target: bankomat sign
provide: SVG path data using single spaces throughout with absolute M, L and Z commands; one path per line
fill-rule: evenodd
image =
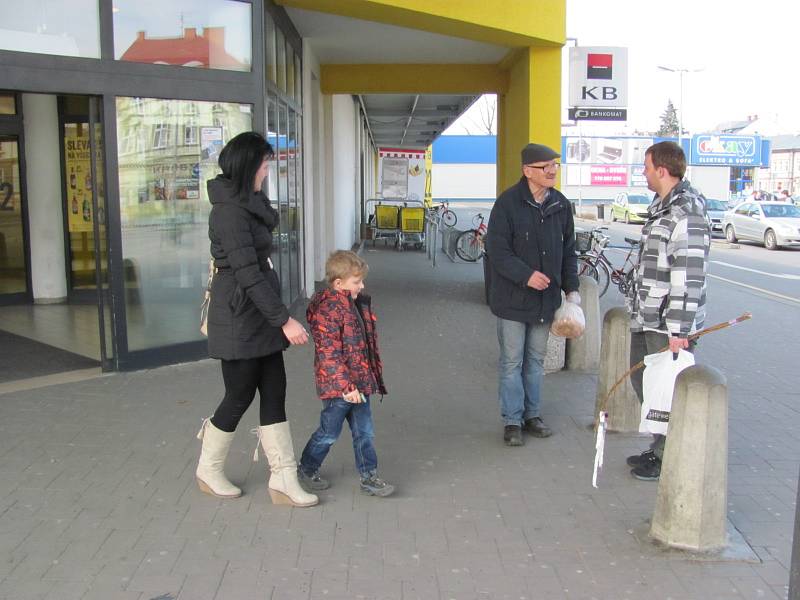
M 762 139 L 758 136 L 724 135 L 701 134 L 692 137 L 690 163 L 696 165 L 726 165 L 759 166 L 761 162 Z
M 613 47 L 571 47 L 570 55 L 569 106 L 580 108 L 627 108 L 627 48 Z

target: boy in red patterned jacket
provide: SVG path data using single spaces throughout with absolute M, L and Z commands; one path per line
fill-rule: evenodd
M 315 491 L 329 488 L 330 483 L 319 475 L 319 468 L 339 435 L 346 419 L 352 434 L 356 466 L 361 479 L 360 488 L 366 495 L 389 496 L 395 487 L 377 476 L 377 458 L 373 443 L 374 431 L 370 407 L 370 394 L 386 392 L 382 377 L 382 366 L 378 351 L 375 327 L 376 319 L 371 308 L 370 297 L 360 293 L 364 287 L 363 281 L 368 271 L 368 264 L 352 251 L 335 251 L 326 261 L 326 278 L 330 287 L 312 297 L 306 314 L 315 345 L 315 376 L 318 395 L 323 403 L 319 426 L 305 446 L 298 469 L 299 481 Z

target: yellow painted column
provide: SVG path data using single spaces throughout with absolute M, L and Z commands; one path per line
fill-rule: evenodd
M 529 142 L 546 144 L 560 153 L 561 48 L 530 47 L 522 50 L 510 60 L 508 90 L 498 103 L 498 189 L 502 191 L 516 182 L 521 175 L 520 164 L 520 151 Z

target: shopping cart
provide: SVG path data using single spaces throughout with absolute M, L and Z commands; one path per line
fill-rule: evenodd
M 415 201 L 400 199 L 369 199 L 367 203 L 367 233 L 366 238 L 372 240 L 374 245 L 378 239 L 393 240 L 398 250 L 402 251 L 407 246 L 413 244 L 416 249 L 421 249 L 424 244 L 425 209 L 422 201 Z
M 413 244 L 415 249 L 421 249 L 424 244 L 424 235 L 425 209 L 422 202 L 416 202 L 408 201 L 400 210 L 399 214 L 400 220 L 400 228 L 398 239 L 398 250 L 402 251 L 406 245 Z

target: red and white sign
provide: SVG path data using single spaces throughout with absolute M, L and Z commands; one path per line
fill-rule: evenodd
M 425 150 L 419 150 L 396 148 L 379 148 L 379 157 L 396 158 L 424 159 L 425 155 Z
M 598 186 L 627 186 L 628 178 L 628 174 L 627 167 L 623 166 L 591 166 L 591 173 L 590 184 Z

